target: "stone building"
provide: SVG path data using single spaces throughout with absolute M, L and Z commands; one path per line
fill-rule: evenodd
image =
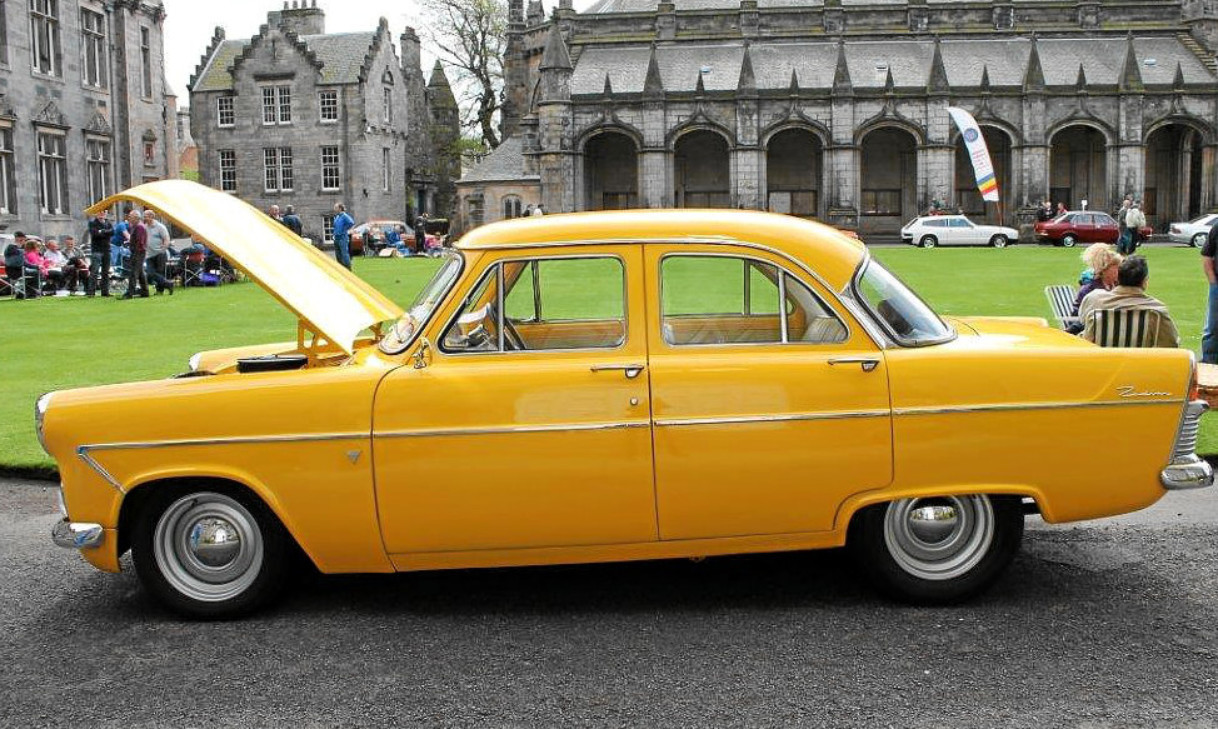
M 164 9 L 160 0 L 0 0 L 0 225 L 10 233 L 18 230 L 44 236 L 80 235 L 84 227 L 83 208 L 116 191 L 145 181 L 177 176 L 175 141 L 176 100 L 164 77 L 163 38 Z
M 1142 198 L 1155 225 L 1218 208 L 1218 62 L 1218 3 L 1213 0 L 811 0 L 600 0 L 580 14 L 565 0 L 546 18 L 539 3 L 510 0 L 503 129 L 508 142 L 458 185 L 467 224 L 492 221 L 514 212 L 514 196 L 560 211 L 629 207 L 736 207 L 768 209 L 816 219 L 871 234 L 888 235 L 936 200 L 980 219 L 1013 223 L 1027 207 L 1049 197 L 1072 207 L 1111 208 L 1127 193 Z M 1003 205 L 981 202 L 964 147 L 945 109 L 953 104 L 971 111 L 981 124 L 996 167 Z
M 268 14 L 268 21 L 250 40 L 228 40 L 220 27 L 190 82 L 191 134 L 199 150 L 199 170 L 202 183 L 234 194 L 265 211 L 271 204 L 292 205 L 304 222 L 306 236 L 330 239 L 334 204 L 342 201 L 355 219 L 408 219 L 418 212 L 448 214 L 453 196 L 455 137 L 459 133 L 455 99 L 441 68 L 434 69 L 429 85 L 420 66 L 420 40 L 410 27 L 400 37 L 400 58 L 384 18 L 373 32 L 326 34 L 324 12 L 315 3 L 294 2 Z

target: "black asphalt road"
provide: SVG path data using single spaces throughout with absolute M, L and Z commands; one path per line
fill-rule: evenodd
M 309 577 L 275 610 L 239 623 L 187 623 L 170 618 L 149 601 L 132 574 L 104 575 L 48 541 L 55 496 L 46 486 L 0 481 L 0 727 L 47 726 L 624 726 L 1093 727 L 1218 726 L 1218 491 L 1171 495 L 1155 509 L 1122 520 L 1054 528 L 1031 519 L 1022 555 L 994 590 L 968 606 L 946 609 L 912 608 L 886 603 L 860 583 L 847 557 L 839 552 L 596 566 L 361 577 Z

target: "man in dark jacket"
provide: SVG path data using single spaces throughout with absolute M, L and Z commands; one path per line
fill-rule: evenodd
M 286 212 L 281 221 L 283 225 L 289 228 L 296 236 L 302 236 L 303 226 L 300 218 L 294 211 L 294 207 L 290 205 L 286 207 Z
M 121 298 L 129 299 L 136 295 L 146 298 L 150 296 L 145 269 L 145 261 L 147 250 L 147 230 L 142 221 L 141 214 L 133 210 L 127 213 L 127 222 L 130 234 L 128 244 L 130 252 L 128 275 L 129 275 L 128 292 Z
M 111 254 L 110 249 L 111 239 L 114 234 L 114 228 L 108 217 L 108 210 L 102 210 L 89 223 L 88 229 L 90 244 L 90 257 L 89 274 L 86 283 L 86 295 L 95 296 L 99 283 L 102 297 L 110 297 L 109 286 L 111 263 Z

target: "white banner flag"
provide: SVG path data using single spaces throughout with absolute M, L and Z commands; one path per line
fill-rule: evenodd
M 948 112 L 961 132 L 974 169 L 977 185 L 984 201 L 999 202 L 999 191 L 991 158 L 981 130 L 974 117 L 968 111 L 955 107 L 948 107 Z

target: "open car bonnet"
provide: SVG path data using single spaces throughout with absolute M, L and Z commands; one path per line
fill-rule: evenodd
M 399 318 L 403 313 L 402 308 L 336 262 L 257 209 L 231 195 L 187 180 L 163 180 L 134 187 L 92 205 L 87 212 L 91 215 L 125 201 L 153 209 L 207 245 L 256 282 L 298 317 L 302 327 L 350 355 L 360 332 L 381 323 Z

